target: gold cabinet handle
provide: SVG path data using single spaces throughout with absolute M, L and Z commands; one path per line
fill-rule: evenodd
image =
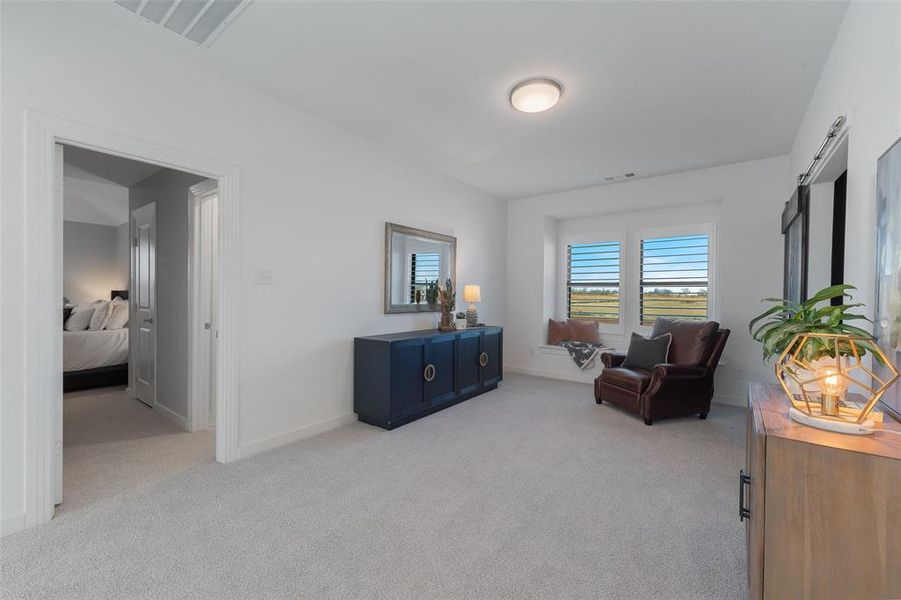
M 485 367 L 488 363 L 488 355 L 486 352 L 482 352 L 479 356 L 479 364 L 483 367 Z
M 433 381 L 436 375 L 436 369 L 433 364 L 429 364 L 425 367 L 423 375 L 426 382 L 430 382 Z

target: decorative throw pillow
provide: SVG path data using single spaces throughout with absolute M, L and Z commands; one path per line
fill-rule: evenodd
M 110 315 L 111 302 L 104 301 L 94 305 L 94 312 L 90 319 L 89 330 L 102 330 L 106 325 Z
M 571 340 L 587 343 L 594 345 L 600 345 L 601 342 L 599 337 L 597 321 L 591 320 L 569 319 L 567 322 L 570 332 Z
M 113 301 L 111 305 L 110 315 L 107 321 L 105 328 L 110 330 L 115 329 L 121 329 L 127 325 L 129 314 L 129 307 L 127 301 Z
M 633 331 L 626 357 L 622 364 L 623 368 L 632 368 L 653 369 L 656 364 L 667 363 L 669 348 L 672 339 L 672 335 L 668 333 L 658 337 L 646 338 Z
M 571 339 L 571 335 L 569 321 L 557 321 L 553 319 L 549 319 L 548 326 L 548 334 L 547 345 L 557 345 L 561 342 Z
M 658 318 L 655 322 L 651 337 L 655 337 L 668 333 L 672 334 L 673 340 L 669 362 L 681 365 L 699 365 L 706 359 L 712 338 L 711 336 L 719 330 L 719 323 L 715 321 L 702 322 L 679 319 Z
M 79 305 L 74 308 L 71 314 L 65 323 L 64 328 L 67 331 L 83 331 L 88 328 L 95 309 L 95 305 Z

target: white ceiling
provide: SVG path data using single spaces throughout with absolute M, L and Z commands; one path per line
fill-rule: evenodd
M 126 187 L 130 187 L 162 169 L 158 166 L 125 158 L 97 152 L 73 146 L 64 146 L 64 171 L 67 176 L 86 177 L 94 177 Z
M 63 152 L 64 168 L 63 194 L 64 198 L 64 220 L 110 226 L 117 226 L 128 222 L 129 211 L 129 188 L 156 172 L 161 171 L 161 167 L 66 145 Z
M 207 48 L 183 46 L 196 59 L 461 181 L 501 197 L 513 198 L 603 183 L 605 177 L 635 170 L 642 177 L 788 153 L 846 8 L 846 2 L 417 2 L 271 2 L 256 0 Z M 506 100 L 509 90 L 519 79 L 546 75 L 562 81 L 566 89 L 558 106 L 545 113 L 529 115 L 514 112 Z M 162 34 L 158 41 L 176 46 L 185 41 Z M 150 26 L 135 17 L 134 28 Z M 122 10 L 109 2 L 109 10 Z

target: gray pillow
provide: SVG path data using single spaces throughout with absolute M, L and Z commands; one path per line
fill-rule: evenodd
M 655 365 L 667 362 L 672 335 L 668 333 L 657 337 L 647 338 L 633 332 L 625 360 L 621 366 L 625 368 L 632 368 L 653 369 Z

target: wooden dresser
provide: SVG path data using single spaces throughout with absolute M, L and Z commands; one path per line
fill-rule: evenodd
M 414 331 L 354 338 L 354 409 L 360 421 L 388 429 L 392 429 L 497 387 L 503 376 L 503 328 L 487 326 L 447 332 L 433 330 Z
M 752 383 L 749 390 L 746 467 L 740 475 L 740 513 L 746 524 L 750 597 L 754 599 L 876 599 L 901 598 L 901 435 L 881 433 L 865 436 L 844 435 L 807 427 L 790 419 L 788 403 L 779 385 Z M 901 431 L 901 425 L 888 419 L 880 427 Z

